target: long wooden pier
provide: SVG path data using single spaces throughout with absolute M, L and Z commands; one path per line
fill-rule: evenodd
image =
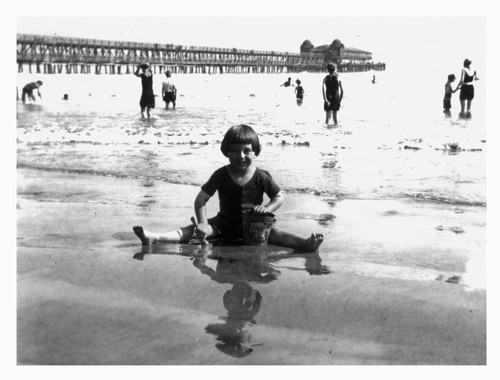
M 174 73 L 276 73 L 310 71 L 325 71 L 324 55 L 317 53 L 297 53 L 204 47 L 189 46 L 169 44 L 157 44 L 49 36 L 25 34 L 17 34 L 17 56 L 18 72 L 28 71 L 32 73 L 57 74 L 89 73 L 102 74 L 131 74 L 139 63 L 149 62 L 155 73 L 163 73 L 168 70 Z M 357 66 L 359 72 L 374 69 L 373 63 Z

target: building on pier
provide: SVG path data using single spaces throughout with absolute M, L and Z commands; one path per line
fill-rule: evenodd
M 380 71 L 385 70 L 385 63 L 373 63 L 372 57 L 372 53 L 352 47 L 345 47 L 343 43 L 338 39 L 336 39 L 329 45 L 322 45 L 315 47 L 309 40 L 305 40 L 300 47 L 301 54 L 322 54 L 325 67 L 328 62 L 332 62 L 336 64 L 339 72 L 360 71 L 378 70 Z

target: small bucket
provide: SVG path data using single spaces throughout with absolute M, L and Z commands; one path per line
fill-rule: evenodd
M 267 244 L 268 239 L 271 228 L 275 223 L 276 221 L 274 214 L 270 213 L 261 214 L 250 211 L 251 212 L 243 212 L 242 216 L 243 220 L 243 238 L 244 244 L 249 245 L 263 245 Z

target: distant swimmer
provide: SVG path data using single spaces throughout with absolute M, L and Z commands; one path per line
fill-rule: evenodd
M 22 102 L 26 104 L 26 97 L 28 97 L 28 99 L 32 101 L 36 101 L 36 99 L 33 93 L 34 90 L 37 90 L 37 93 L 40 99 L 42 98 L 39 88 L 43 85 L 43 81 L 37 80 L 39 81 L 29 83 L 24 86 L 22 92 Z
M 290 77 L 279 87 L 287 87 L 291 86 L 291 79 Z
M 176 98 L 177 90 L 171 78 L 171 73 L 170 71 L 166 71 L 165 76 L 166 74 L 166 80 L 162 85 L 162 97 L 165 103 L 165 108 L 168 109 L 170 101 L 171 103 L 172 101 L 173 109 L 177 108 L 176 107 Z

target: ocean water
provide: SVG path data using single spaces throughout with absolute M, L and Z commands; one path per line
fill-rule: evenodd
M 388 199 L 417 198 L 435 202 L 486 207 L 486 166 L 487 144 L 484 87 L 477 81 L 471 118 L 459 118 L 458 92 L 453 96 L 451 117 L 442 113 L 442 101 L 445 76 L 437 73 L 411 79 L 390 69 L 384 72 L 346 73 L 341 75 L 345 96 L 338 114 L 339 127 L 326 126 L 321 93 L 322 73 L 261 74 L 197 74 L 173 75 L 178 89 L 177 110 L 165 110 L 161 95 L 157 96 L 152 120 L 142 120 L 139 108 L 140 80 L 132 75 L 59 74 L 54 75 L 18 74 L 18 93 L 26 82 L 39 79 L 44 81 L 41 91 L 43 99 L 34 104 L 17 104 L 17 167 L 128 178 L 143 178 L 183 184 L 202 185 L 210 173 L 228 161 L 219 150 L 221 138 L 230 126 L 242 123 L 250 125 L 259 133 L 263 147 L 257 166 L 269 171 L 286 192 L 304 192 L 331 199 Z M 300 79 L 305 90 L 304 100 L 300 105 L 296 101 L 293 88 L 279 87 L 289 77 Z M 163 75 L 154 75 L 154 91 L 160 95 Z M 374 74 L 378 83 L 370 83 Z M 63 100 L 63 94 L 69 94 L 69 100 Z
M 141 81 L 133 75 L 50 75 L 18 74 L 18 91 L 27 82 L 43 79 L 42 100 L 32 104 L 17 103 L 17 150 L 18 182 L 18 361 L 24 364 L 485 364 L 486 217 L 486 168 L 487 146 L 484 86 L 478 81 L 470 119 L 459 118 L 458 93 L 453 96 L 451 117 L 442 113 L 445 73 L 408 73 L 391 71 L 341 74 L 345 93 L 337 127 L 326 126 L 321 91 L 322 73 L 215 75 L 173 75 L 178 89 L 177 110 L 166 110 L 159 95 L 151 120 L 141 120 L 139 105 Z M 171 221 L 189 220 L 188 207 L 177 202 L 192 198 L 214 170 L 228 163 L 220 151 L 220 142 L 229 126 L 242 123 L 252 125 L 260 135 L 263 148 L 256 165 L 269 171 L 288 196 L 277 217 L 281 228 L 292 231 L 316 231 L 326 235 L 318 253 L 292 254 L 279 247 L 237 247 L 164 244 L 142 247 L 130 228 L 137 223 L 148 229 L 167 228 Z M 279 87 L 289 76 L 300 79 L 305 90 L 304 102 L 297 104 L 292 88 Z M 160 94 L 162 75 L 154 75 L 155 93 Z M 209 212 L 217 208 L 216 202 L 209 202 Z

